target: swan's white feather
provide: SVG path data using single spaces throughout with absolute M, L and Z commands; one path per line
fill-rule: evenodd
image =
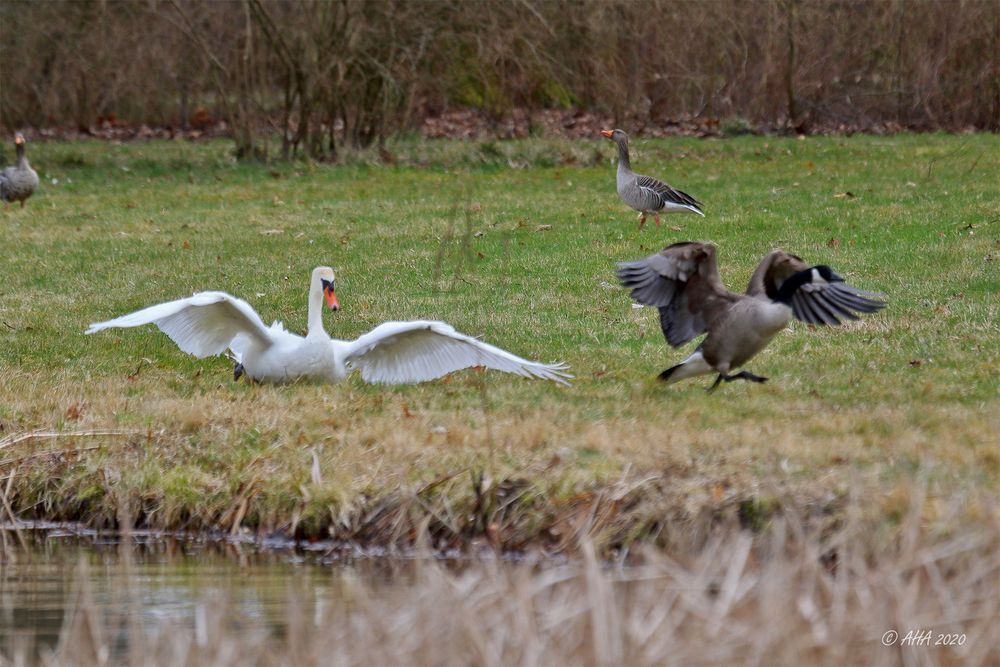
M 547 379 L 566 384 L 566 378 L 573 377 L 563 371 L 568 367 L 563 364 L 544 364 L 524 359 L 504 350 L 457 331 L 448 324 L 437 321 L 385 322 L 352 342 L 346 342 L 343 352 L 343 360 L 348 369 L 358 369 L 366 382 L 391 384 L 414 383 L 433 379 L 461 369 L 479 366 L 524 376 Z
M 253 341 L 263 348 L 269 347 L 275 339 L 275 334 L 284 332 L 283 327 L 277 322 L 269 329 L 250 305 L 246 302 L 223 292 L 201 292 L 186 298 L 155 305 L 108 321 L 91 324 L 85 333 L 90 334 L 109 328 L 135 327 L 153 323 L 175 342 L 181 350 L 200 358 L 221 354 L 230 347 L 238 336 L 248 342 Z
M 187 298 L 152 306 L 118 318 L 90 325 L 87 334 L 114 327 L 134 327 L 154 323 L 184 351 L 200 358 L 224 353 L 228 348 L 229 354 L 252 379 L 268 382 L 285 382 L 308 378 L 337 382 L 357 368 L 366 382 L 387 384 L 412 383 L 434 379 L 464 368 L 481 366 L 527 377 L 544 378 L 565 384 L 569 375 L 564 364 L 544 364 L 527 360 L 459 332 L 446 323 L 433 321 L 386 322 L 354 341 L 331 340 L 322 325 L 323 280 L 333 280 L 333 271 L 327 267 L 318 267 L 313 273 L 309 299 L 309 334 L 304 337 L 287 332 L 279 321 L 267 327 L 249 304 L 223 292 L 202 292 Z

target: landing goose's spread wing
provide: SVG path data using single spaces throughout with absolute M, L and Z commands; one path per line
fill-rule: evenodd
M 385 322 L 370 332 L 347 344 L 343 359 L 349 369 L 358 369 L 365 381 L 372 383 L 414 383 L 433 379 L 464 368 L 480 366 L 528 377 L 535 377 L 567 384 L 566 378 L 573 377 L 565 372 L 566 364 L 544 364 L 527 360 L 459 332 L 448 324 L 434 321 Z
M 859 319 L 856 313 L 873 313 L 885 307 L 886 301 L 876 300 L 884 295 L 858 289 L 846 283 L 847 282 L 808 283 L 799 288 L 792 297 L 792 310 L 795 317 L 800 320 L 811 324 L 836 326 L 844 319 L 855 320 Z
M 642 191 L 655 198 L 660 202 L 656 209 L 661 209 L 668 203 L 686 207 L 702 215 L 701 208 L 701 202 L 684 192 L 676 189 L 657 179 L 649 176 L 636 175 L 636 186 Z
M 794 316 L 801 321 L 817 325 L 839 325 L 843 319 L 858 320 L 857 313 L 872 313 L 886 306 L 886 302 L 877 299 L 885 295 L 859 289 L 839 280 L 830 282 L 819 278 L 804 284 L 793 293 L 791 305 Z M 765 295 L 774 300 L 784 281 L 797 273 L 811 269 L 800 257 L 780 250 L 774 250 L 765 257 L 755 271 L 746 292 L 752 296 Z
M 740 297 L 730 292 L 723 286 L 717 270 L 714 244 L 694 242 L 682 242 L 670 245 L 661 252 L 637 261 L 619 263 L 617 273 L 623 285 L 631 290 L 632 298 L 641 304 L 659 307 L 662 331 L 670 345 L 679 347 L 705 331 L 711 322 Z
M 183 351 L 201 358 L 220 354 L 226 350 L 234 339 L 241 334 L 256 339 L 265 346 L 271 343 L 269 331 L 259 316 L 249 304 L 224 292 L 200 292 L 190 297 L 156 305 L 104 322 L 91 324 L 85 333 L 89 334 L 113 327 L 134 327 L 153 323 L 172 339 Z

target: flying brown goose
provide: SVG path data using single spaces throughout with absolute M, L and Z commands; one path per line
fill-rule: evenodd
M 20 134 L 16 134 L 15 139 L 17 161 L 15 165 L 7 168 L 0 172 L 0 200 L 8 203 L 19 200 L 23 209 L 25 202 L 34 192 L 38 188 L 39 178 L 37 174 L 31 167 L 25 155 L 25 138 Z
M 623 202 L 639 212 L 639 227 L 644 226 L 647 214 L 654 215 L 657 226 L 661 224 L 660 213 L 683 212 L 692 212 L 704 216 L 700 202 L 682 191 L 675 189 L 663 182 L 652 177 L 635 174 L 631 169 L 627 134 L 618 128 L 614 130 L 602 130 L 601 134 L 617 144 L 619 156 L 616 181 L 618 195 Z
M 706 331 L 707 336 L 687 359 L 661 373 L 659 377 L 669 383 L 715 372 L 719 374 L 710 391 L 721 382 L 742 379 L 761 383 L 768 379 L 745 371 L 731 375 L 731 371 L 741 366 L 763 349 L 777 333 L 787 326 L 792 317 L 816 325 L 838 325 L 842 319 L 858 320 L 856 313 L 871 313 L 883 308 L 887 303 L 874 299 L 884 295 L 859 290 L 849 285 L 826 265 L 807 266 L 801 258 L 780 250 L 772 250 L 755 269 L 745 294 L 732 293 L 722 284 L 717 267 L 715 245 L 703 242 L 683 242 L 670 245 L 660 252 L 639 261 L 618 263 L 618 277 L 637 302 L 659 308 L 661 327 L 668 343 L 676 349 Z

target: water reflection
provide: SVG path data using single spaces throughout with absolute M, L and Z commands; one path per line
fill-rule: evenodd
M 697 550 L 668 554 L 647 549 L 639 563 L 619 568 L 599 560 L 591 542 L 581 541 L 576 559 L 562 564 L 510 565 L 498 559 L 469 560 L 442 566 L 437 559 L 349 558 L 331 544 L 308 549 L 278 544 L 268 551 L 235 541 L 188 540 L 162 535 L 137 535 L 127 543 L 57 532 L 25 536 L 26 547 L 13 547 L 11 535 L 0 530 L 6 560 L 0 570 L 0 664 L 95 665 L 252 667 L 256 665 L 514 665 L 682 665 L 743 664 L 749 655 L 773 664 L 1000 664 L 1000 595 L 1000 525 L 993 522 L 943 538 L 916 527 L 903 548 L 871 549 L 870 533 L 858 530 L 832 536 L 797 525 L 756 537 L 734 525 Z M 881 638 L 892 618 L 903 627 L 925 627 L 960 638 L 961 643 L 914 647 L 885 646 Z
M 0 566 L 0 652 L 9 658 L 21 651 L 41 656 L 55 649 L 73 619 L 69 616 L 84 605 L 98 610 L 105 628 L 118 628 L 113 637 L 103 637 L 116 653 L 128 651 L 128 638 L 168 626 L 184 628 L 199 636 L 202 626 L 219 620 L 206 618 L 206 601 L 224 608 L 228 634 L 253 633 L 283 637 L 288 630 L 289 607 L 295 607 L 297 620 L 319 622 L 332 600 L 341 605 L 350 603 L 351 587 L 362 582 L 367 589 L 404 584 L 410 578 L 409 563 L 396 559 L 346 558 L 331 545 L 298 547 L 291 543 L 272 543 L 266 549 L 226 539 L 216 540 L 155 533 L 134 533 L 126 539 L 89 532 L 50 527 L 43 530 L 20 530 L 25 545 L 18 545 L 12 532 L 6 532 L 6 546 Z

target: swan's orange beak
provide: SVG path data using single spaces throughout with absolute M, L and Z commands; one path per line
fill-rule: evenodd
M 601 135 L 605 137 L 610 139 L 611 138 L 613 134 L 613 130 L 601 130 Z
M 339 310 L 339 303 L 333 287 L 328 286 L 324 288 L 324 294 L 329 307 L 331 310 L 335 311 Z

